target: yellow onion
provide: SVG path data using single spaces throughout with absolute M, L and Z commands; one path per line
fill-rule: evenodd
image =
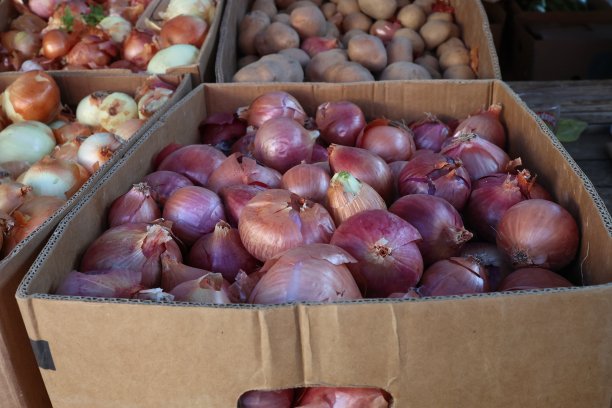
M 79 164 L 61 159 L 57 159 L 47 156 L 34 164 L 18 178 L 18 182 L 31 186 L 35 194 L 41 196 L 53 196 L 64 199 L 70 198 L 85 182 L 89 177 L 86 171 L 82 170 Z
M 101 167 L 111 158 L 115 151 L 122 147 L 123 141 L 113 134 L 111 133 L 95 133 L 84 140 L 81 144 L 77 153 L 77 159 L 79 164 L 92 174 L 96 172 Z
M 73 140 L 79 137 L 85 138 L 89 136 L 93 133 L 91 128 L 88 126 L 78 122 L 71 122 L 56 128 L 52 127 L 56 142 L 60 145 Z
M 126 141 L 136 134 L 137 131 L 144 125 L 145 121 L 141 119 L 128 119 L 119 126 L 114 133 L 123 140 Z
M 146 119 L 152 116 L 168 102 L 172 98 L 174 91 L 170 89 L 162 88 L 155 88 L 144 94 L 139 100 L 137 105 L 138 115 L 138 119 Z
M 77 154 L 80 147 L 82 143 L 85 139 L 81 137 L 72 140 L 64 143 L 62 145 L 56 146 L 50 156 L 55 159 L 59 159 L 68 161 L 78 163 Z M 89 174 L 89 172 L 79 165 L 85 172 L 85 173 Z
M 366 210 L 379 209 L 387 210 L 385 202 L 379 194 L 369 185 L 360 181 L 351 175 L 349 172 L 341 171 L 332 177 L 327 193 L 327 207 L 331 214 L 337 226 L 353 215 Z
M 26 201 L 28 199 L 32 197 L 31 193 L 32 187 L 17 182 L 0 183 L 0 213 L 4 212 L 5 213 L 10 214 Z
M 46 155 L 50 154 L 56 145 L 55 138 L 51 129 L 43 123 L 34 121 L 26 121 L 10 125 L 0 132 L 0 163 L 16 161 L 26 161 L 31 165 Z
M 77 106 L 76 115 L 78 122 L 84 125 L 95 127 L 100 125 L 100 106 L 104 100 L 110 93 L 105 91 L 96 91 L 82 99 Z
M 199 48 L 203 44 L 210 26 L 201 18 L 197 16 L 183 14 L 174 17 L 164 22 L 159 35 L 160 43 L 161 47 L 164 48 L 176 44 L 190 44 Z
M 100 124 L 106 131 L 114 133 L 126 120 L 138 118 L 138 106 L 132 97 L 122 92 L 113 92 L 106 97 L 99 106 L 99 118 Z

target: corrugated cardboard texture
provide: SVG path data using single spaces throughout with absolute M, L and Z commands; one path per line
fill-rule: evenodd
M 608 407 L 612 392 L 612 223 L 593 187 L 544 126 L 508 88 L 500 81 L 448 82 L 430 81 L 397 84 L 393 82 L 341 85 L 326 84 L 202 85 L 175 107 L 104 178 L 90 195 L 62 221 L 21 285 L 16 295 L 31 340 L 47 340 L 56 370 L 40 370 L 55 407 L 187 407 L 234 407 L 239 396 L 247 390 L 315 385 L 372 386 L 385 388 L 395 399 L 394 407 Z M 151 157 L 170 142 L 189 143 L 198 142 L 197 125 L 207 114 L 237 109 L 265 91 L 283 89 L 295 95 L 310 114 L 323 101 L 347 99 L 359 104 L 369 118 L 380 115 L 410 121 L 427 112 L 461 117 L 496 100 L 505 105 L 501 117 L 509 129 L 511 155 L 518 155 L 541 176 L 542 183 L 579 219 L 582 237 L 579 261 L 585 281 L 596 286 L 534 292 L 397 301 L 367 301 L 325 305 L 300 304 L 263 307 L 240 305 L 216 307 L 181 304 L 162 305 L 128 300 L 108 301 L 50 295 L 70 270 L 77 267 L 87 246 L 106 228 L 104 218 L 111 202 L 151 170 Z
M 124 147 L 121 151 L 117 152 L 108 164 L 95 173 L 67 203 L 33 233 L 24 240 L 5 258 L 0 261 L 0 399 L 2 407 L 43 407 L 49 404 L 31 349 L 25 329 L 14 298 L 14 294 L 18 285 L 56 225 L 96 184 L 102 176 L 129 148 L 168 108 L 171 104 L 157 113 Z M 96 90 L 112 90 L 133 94 L 137 87 L 145 81 L 147 75 L 99 75 L 94 77 L 80 73 L 63 73 L 52 73 L 61 91 L 62 102 L 74 107 L 82 98 Z M 173 98 L 174 103 L 188 93 L 191 88 L 190 78 L 185 78 L 180 84 Z M 0 76 L 0 90 L 3 90 L 20 75 L 16 74 Z M 178 82 L 178 77 L 169 77 Z
M 479 0 L 451 0 L 451 4 L 455 7 L 455 19 L 462 31 L 463 40 L 469 48 L 478 47 L 479 62 L 478 75 L 480 79 L 501 78 L 501 73 L 492 35 L 484 8 Z M 240 22 L 246 13 L 250 10 L 251 0 L 234 0 L 224 13 L 219 36 L 219 45 L 216 59 L 215 74 L 218 83 L 231 82 L 234 74 L 237 70 L 237 60 L 238 56 L 237 41 Z

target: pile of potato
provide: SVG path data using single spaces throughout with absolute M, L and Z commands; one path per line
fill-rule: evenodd
M 238 48 L 242 56 L 238 62 L 239 69 L 233 77 L 233 82 L 301 82 L 305 80 L 320 82 L 351 82 L 380 80 L 444 79 L 474 79 L 477 62 L 461 39 L 461 30 L 454 20 L 454 11 L 448 0 L 333 0 L 255 0 L 239 26 Z

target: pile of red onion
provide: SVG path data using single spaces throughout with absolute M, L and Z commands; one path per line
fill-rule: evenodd
M 92 174 L 105 164 L 144 123 L 152 115 L 168 101 L 174 92 L 175 86 L 162 81 L 156 77 L 150 77 L 137 91 L 134 97 L 121 92 L 96 92 L 84 98 L 78 105 L 74 113 L 61 104 L 59 86 L 52 77 L 41 71 L 31 71 L 21 75 L 1 93 L 2 106 L 0 120 L 0 259 L 8 254 L 23 240 L 58 210 L 71 197 L 76 193 Z M 110 225 L 115 225 L 119 220 L 111 220 Z M 135 223 L 139 218 L 129 219 Z
M 382 408 L 388 408 L 391 404 L 392 398 L 386 391 L 375 388 L 341 387 L 310 387 L 267 391 L 254 390 L 243 393 L 238 402 L 238 408 L 349 408 L 353 407 Z
M 366 122 L 360 108 L 346 101 L 321 104 L 312 121 L 295 97 L 280 91 L 262 95 L 237 112 L 211 115 L 199 126 L 202 144 L 185 145 L 170 144 L 153 159 L 154 171 L 113 202 L 108 215 L 109 229 L 90 245 L 76 271 L 71 272 L 56 293 L 66 295 L 157 299 L 205 303 L 231 303 L 277 304 L 297 302 L 329 302 L 366 298 L 413 298 L 572 286 L 563 276 L 577 253 L 579 242 L 578 225 L 570 213 L 555 202 L 518 158 L 511 159 L 504 150 L 507 135 L 499 117 L 500 105 L 475 113 L 452 127 L 429 114 L 407 126 L 378 117 Z

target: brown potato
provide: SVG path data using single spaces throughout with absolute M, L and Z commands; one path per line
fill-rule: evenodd
M 329 67 L 338 63 L 348 61 L 348 57 L 345 50 L 334 49 L 322 52 L 314 56 L 307 65 L 305 71 L 305 75 L 308 80 L 314 82 L 318 82 L 323 81 L 323 76 L 325 72 Z
M 291 27 L 285 24 L 277 22 L 273 22 L 255 37 L 255 48 L 260 55 L 266 55 L 276 53 L 282 49 L 291 48 L 299 48 L 300 42 L 298 33 Z
M 259 58 L 258 56 L 254 55 L 247 55 L 245 56 L 240 58 L 237 62 L 237 68 L 240 69 L 252 63 L 256 62 Z
M 423 26 L 427 20 L 427 16 L 424 10 L 420 6 L 412 4 L 410 4 L 400 9 L 397 15 L 397 20 L 401 23 L 403 27 L 410 28 L 414 30 L 419 30 L 421 26 Z
M 303 68 L 307 66 L 310 61 L 310 57 L 304 50 L 297 48 L 290 48 L 279 51 L 279 54 L 287 56 L 294 59 L 298 61 Z
M 365 32 L 368 32 L 371 25 L 372 25 L 372 21 L 369 17 L 364 14 L 360 12 L 355 12 L 345 16 L 342 22 L 342 26 L 344 33 L 354 29 L 359 29 Z
M 308 0 L 299 0 L 289 5 L 291 6 L 287 7 L 286 12 L 290 14 L 292 11 L 298 8 L 303 7 L 313 7 L 318 8 L 318 5 L 313 2 L 314 1 Z
M 431 79 L 430 73 L 423 67 L 417 64 L 410 62 L 396 62 L 386 67 L 380 76 L 380 80 L 414 80 Z
M 469 51 L 464 48 L 455 47 L 448 50 L 440 56 L 439 61 L 441 69 L 444 70 L 452 66 L 459 65 L 466 65 L 466 66 L 470 64 L 470 58 Z
M 326 70 L 324 76 L 324 81 L 327 82 L 343 83 L 352 82 L 357 82 L 374 81 L 374 78 L 370 71 L 368 70 L 360 64 L 354 62 L 346 61 L 333 65 Z
M 432 13 L 432 8 L 433 4 L 438 0 L 416 0 L 412 3 L 419 6 L 428 14 Z
M 276 15 L 278 11 L 275 4 L 274 0 L 255 0 L 251 8 L 251 12 L 256 10 L 261 11 L 265 13 L 272 19 Z
M 378 37 L 367 34 L 362 35 L 357 35 L 350 40 L 348 46 L 348 56 L 351 61 L 360 63 L 362 65 L 367 69 L 373 72 L 381 71 L 387 64 L 387 54 L 383 42 Z
M 292 58 L 278 54 L 271 54 L 263 57 L 258 61 L 244 67 L 234 74 L 233 81 L 236 82 L 303 82 L 304 78 L 304 72 L 298 61 Z
M 421 28 L 419 32 L 425 42 L 426 48 L 431 50 L 436 48 L 436 47 L 444 42 L 449 38 L 451 31 L 451 27 L 450 23 L 444 21 L 438 20 L 432 20 L 426 22 Z
M 410 39 L 412 45 L 413 51 L 417 56 L 423 53 L 425 49 L 425 43 L 420 34 L 414 30 L 407 28 L 401 28 L 395 32 L 394 37 L 405 37 Z
M 429 73 L 431 75 L 432 79 L 440 79 L 442 78 L 442 74 L 437 70 L 434 69 L 430 66 L 417 63 L 419 65 L 426 69 Z
M 267 14 L 261 11 L 252 11 L 243 18 L 239 26 L 238 41 L 238 45 L 241 52 L 247 55 L 257 53 L 255 46 L 255 37 L 265 29 L 270 23 L 270 19 Z
M 439 72 L 440 68 L 439 62 L 437 58 L 430 54 L 424 54 L 415 60 L 415 63 L 418 63 L 419 65 L 432 67 L 431 68 L 434 70 Z
M 337 11 L 341 13 L 344 17 L 352 13 L 359 12 L 360 12 L 359 6 L 357 2 L 357 0 L 339 0 L 337 4 Z
M 347 32 L 343 35 L 341 40 L 344 47 L 345 48 L 347 48 L 351 38 L 352 38 L 357 35 L 365 34 L 369 34 L 368 33 L 362 30 L 358 29 L 354 29 Z
M 396 37 L 386 46 L 387 54 L 387 63 L 391 64 L 395 62 L 403 61 L 412 62 L 413 60 L 413 55 L 412 44 L 409 38 L 403 37 Z
M 328 21 L 326 23 L 326 30 L 324 36 L 323 34 L 324 37 L 340 39 L 341 35 L 340 31 L 336 25 Z
M 359 7 L 362 12 L 367 15 L 375 19 L 389 19 L 394 15 L 397 8 L 397 4 L 396 0 L 358 0 Z
M 290 15 L 291 25 L 302 38 L 321 36 L 325 34 L 326 26 L 326 21 L 325 17 L 319 8 L 313 7 L 300 7 L 293 10 Z
M 290 25 L 290 18 L 289 14 L 283 13 L 278 13 L 272 18 L 272 22 L 279 22 L 288 25 Z
M 466 65 L 456 65 L 448 68 L 444 71 L 443 76 L 444 79 L 476 79 L 476 75 L 470 67 Z
M 453 16 L 451 13 L 441 12 L 433 12 L 427 16 L 427 20 L 430 21 L 438 20 L 439 21 L 445 21 L 451 23 L 453 22 Z
M 323 13 L 326 19 L 328 20 L 337 13 L 337 8 L 336 4 L 332 3 L 326 3 L 321 6 L 321 10 Z
M 446 41 L 438 46 L 436 49 L 436 54 L 438 58 L 444 53 L 451 49 L 456 48 L 460 48 L 464 49 L 466 48 L 464 42 L 460 39 L 455 37 L 451 37 Z

